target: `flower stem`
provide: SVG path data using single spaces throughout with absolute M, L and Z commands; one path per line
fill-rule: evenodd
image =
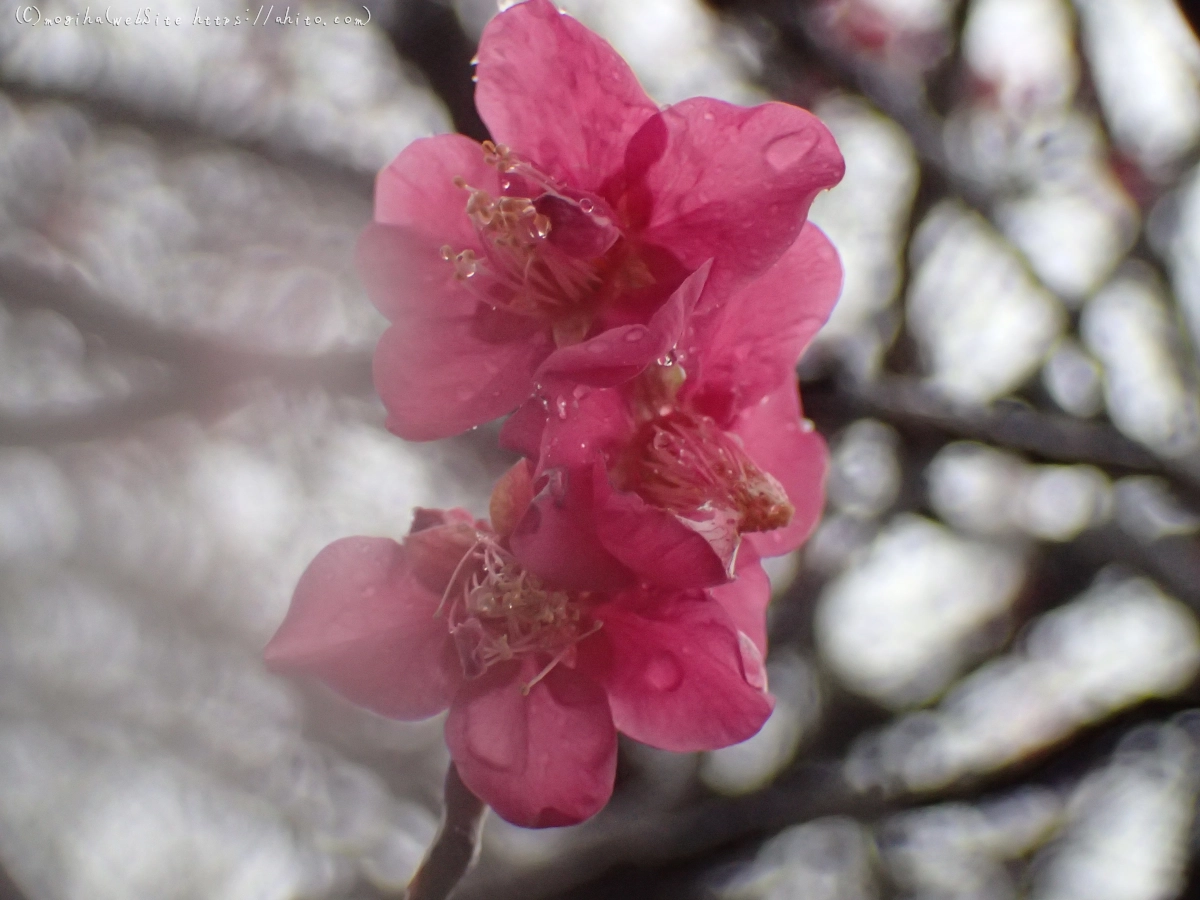
M 478 851 L 479 841 L 486 805 L 465 786 L 458 775 L 455 765 L 451 762 L 445 780 L 445 807 L 441 826 L 425 858 L 407 888 L 404 900 L 445 900 L 475 860 Z

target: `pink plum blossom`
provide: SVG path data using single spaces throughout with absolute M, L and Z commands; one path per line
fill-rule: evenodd
M 537 383 L 554 377 L 601 388 L 626 382 L 677 345 L 693 315 L 708 315 L 741 289 L 771 270 L 798 238 L 814 194 L 838 182 L 843 158 L 826 128 L 808 112 L 780 102 L 745 108 L 697 97 L 661 110 L 643 91 L 628 67 L 608 44 L 545 0 L 528 0 L 496 16 L 485 29 L 478 51 L 476 104 L 495 141 L 481 144 L 455 134 L 415 141 L 381 172 L 376 185 L 375 220 L 359 242 L 360 269 L 370 298 L 392 323 L 375 352 L 374 375 L 394 432 L 407 439 L 432 439 L 455 434 L 513 410 L 532 394 Z
M 288 615 L 266 649 L 267 662 L 277 671 L 315 676 L 351 701 L 390 718 L 421 719 L 447 709 L 446 742 L 463 783 L 509 822 L 532 828 L 577 823 L 598 811 L 612 794 L 617 730 L 653 746 L 680 751 L 711 749 L 742 741 L 758 731 L 772 707 L 763 665 L 768 584 L 760 567 L 748 566 L 745 577 L 714 591 L 679 591 L 633 585 L 617 591 L 565 589 L 528 571 L 512 548 L 503 529 L 524 517 L 532 469 L 523 460 L 498 485 L 491 508 L 496 529 L 461 510 L 419 510 L 404 541 L 356 536 L 332 543 L 314 559 L 298 583 Z
M 836 252 L 817 228 L 808 224 L 777 264 L 707 314 L 695 316 L 674 352 L 622 386 L 601 389 L 550 381 L 506 423 L 501 439 L 536 462 L 539 489 L 524 520 L 514 528 L 513 545 L 536 573 L 566 582 L 618 584 L 646 580 L 678 588 L 717 585 L 734 577 L 743 537 L 754 547 L 751 561 L 793 550 L 807 537 L 821 512 L 826 455 L 824 441 L 802 420 L 794 369 L 805 346 L 828 315 L 841 287 L 841 269 Z

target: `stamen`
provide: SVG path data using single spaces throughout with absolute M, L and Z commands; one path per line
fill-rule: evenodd
M 628 486 L 654 505 L 680 513 L 687 513 L 717 507 L 728 509 L 737 514 L 739 532 L 767 531 L 786 526 L 795 512 L 782 485 L 769 473 L 763 471 L 749 458 L 737 437 L 722 430 L 708 417 L 674 411 L 659 415 L 642 425 L 642 438 L 634 444 L 634 459 L 623 469 Z
M 502 175 L 515 174 L 539 186 L 544 192 L 563 197 L 560 187 L 549 177 L 527 162 L 521 159 L 505 144 L 496 144 L 489 140 L 482 143 L 485 164 L 496 168 Z
M 584 630 L 579 598 L 543 587 L 538 579 L 519 565 L 494 537 L 483 534 L 458 564 L 448 584 L 438 611 L 446 606 L 449 629 L 459 653 L 466 678 L 478 677 L 492 665 L 532 653 L 551 655 L 552 660 L 524 689 L 530 688 L 567 657 L 575 645 L 598 630 L 600 623 L 596 622 Z M 461 576 L 470 566 L 474 569 L 464 583 Z
M 459 576 L 485 540 L 484 536 L 480 535 L 475 542 L 458 563 L 452 573 L 434 615 L 436 617 L 440 615 Z
M 551 218 L 539 211 L 532 198 L 506 195 L 494 197 L 487 191 L 471 186 L 462 176 L 454 177 L 454 185 L 468 192 L 465 211 L 474 226 L 485 254 L 482 258 L 469 248 L 457 253 L 448 245 L 441 249 L 442 258 L 454 266 L 455 276 L 460 282 L 477 281 L 471 288 L 484 303 L 519 314 L 554 322 L 565 316 L 578 317 L 580 308 L 597 292 L 603 280 L 594 261 L 573 258 L 547 242 L 553 226 Z M 506 148 L 488 144 L 484 147 L 485 159 L 505 172 L 519 170 L 524 178 L 534 170 L 525 163 L 517 161 Z M 543 175 L 533 181 L 550 183 Z M 563 198 L 565 202 L 582 207 L 574 201 Z

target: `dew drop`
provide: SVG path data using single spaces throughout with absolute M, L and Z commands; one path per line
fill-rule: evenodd
M 581 385 L 576 385 L 572 391 L 572 395 L 576 401 L 577 401 L 583 398 L 588 391 Z
M 738 639 L 744 676 L 749 685 L 764 692 L 768 689 L 767 674 L 762 655 L 750 637 L 739 630 Z
M 769 165 L 777 171 L 781 171 L 789 168 L 799 162 L 812 148 L 816 141 L 816 133 L 809 131 L 803 131 L 781 136 L 770 143 L 765 150 L 766 159 Z
M 632 330 L 624 335 L 624 340 L 628 343 L 633 343 L 640 342 L 644 337 L 644 330 Z
M 811 433 L 814 429 L 814 424 L 811 420 L 807 419 L 803 419 L 800 423 L 801 430 L 805 433 Z
M 557 397 L 555 404 L 555 408 L 556 414 L 559 419 L 565 419 L 567 415 L 567 403 L 564 397 Z
M 657 691 L 669 692 L 677 689 L 683 681 L 683 670 L 676 658 L 672 654 L 661 652 L 650 658 L 643 670 L 643 677 L 647 685 Z
M 593 201 L 587 198 L 585 198 L 579 201 L 579 209 L 585 213 L 590 213 L 594 211 L 594 205 Z

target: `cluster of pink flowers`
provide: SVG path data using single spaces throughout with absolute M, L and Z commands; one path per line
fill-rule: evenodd
M 840 288 L 841 266 L 827 239 L 805 220 L 813 196 L 841 178 L 843 162 L 830 133 L 809 112 L 777 102 L 748 109 L 701 97 L 659 109 L 612 47 L 545 0 L 527 0 L 493 19 L 479 46 L 476 103 L 496 143 L 446 135 L 414 142 L 378 177 L 375 220 L 360 242 L 360 266 L 371 299 L 392 323 L 376 350 L 374 375 L 393 433 L 412 441 L 445 438 L 509 413 L 500 440 L 522 457 L 495 486 L 486 522 L 463 510 L 418 510 L 404 540 L 358 537 L 340 540 L 319 553 L 298 583 L 290 612 L 265 653 L 276 670 L 315 675 L 346 698 L 386 716 L 414 720 L 448 710 L 446 742 L 463 783 L 510 822 L 528 826 L 565 825 L 592 816 L 612 794 L 618 731 L 655 747 L 690 752 L 731 745 L 755 734 L 772 710 L 763 663 L 769 583 L 758 560 L 798 548 L 819 516 L 826 455 L 823 442 L 802 419 L 793 369 L 806 344 L 827 317 Z

